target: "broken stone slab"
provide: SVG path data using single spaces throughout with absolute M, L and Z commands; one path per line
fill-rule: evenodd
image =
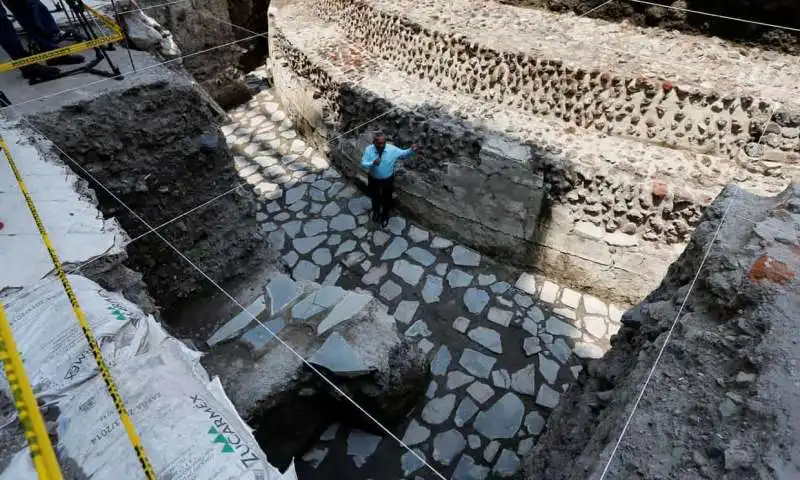
M 308 362 L 324 368 L 340 376 L 351 377 L 360 376 L 368 373 L 370 368 L 359 356 L 351 345 L 337 332 L 333 332 L 328 337 L 323 344 L 314 354 Z
M 363 466 L 371 455 L 374 453 L 383 437 L 373 435 L 359 430 L 355 430 L 350 433 L 347 442 L 347 454 L 353 458 L 353 461 L 357 467 Z
M 437 352 L 431 364 L 431 373 L 434 375 L 440 376 L 445 374 L 450 364 L 452 358 L 449 350 L 447 346 L 442 345 Z
M 272 277 L 267 288 L 279 311 L 266 324 L 282 317 L 285 323 L 279 335 L 302 359 L 277 342 L 264 342 L 260 358 L 252 359 L 252 338 L 236 337 L 212 347 L 201 360 L 207 371 L 221 379 L 237 411 L 252 425 L 257 426 L 256 438 L 281 440 L 263 442 L 270 459 L 280 466 L 299 456 L 327 425 L 337 421 L 362 423 L 365 430 L 375 429 L 374 425 L 302 361 L 304 357 L 330 381 L 372 415 L 386 425 L 398 424 L 422 396 L 430 380 L 429 364 L 422 352 L 398 333 L 395 321 L 380 302 L 373 297 L 311 282 L 295 282 L 285 275 L 277 274 Z M 286 435 L 287 425 L 295 425 L 292 435 Z
M 479 413 L 474 422 L 475 429 L 483 436 L 491 440 L 496 439 L 504 439 L 513 438 L 518 432 L 525 413 L 525 408 L 523 402 L 515 394 L 508 392 L 496 402 L 488 409 Z
M 520 465 L 520 459 L 515 453 L 505 448 L 501 453 L 496 462 L 493 471 L 493 473 L 502 478 L 512 477 L 519 469 Z
M 481 258 L 480 254 L 459 245 L 454 246 L 451 256 L 455 264 L 460 266 L 475 267 L 480 265 Z
M 487 292 L 481 289 L 473 288 L 468 288 L 463 295 L 463 301 L 468 310 L 473 314 L 477 314 L 481 313 L 489 302 L 490 298 Z
M 446 421 L 450 416 L 455 405 L 456 397 L 452 394 L 448 394 L 443 397 L 435 398 L 429 401 L 424 408 L 421 415 L 423 420 L 430 425 L 438 425 Z
M 461 427 L 467 424 L 478 411 L 479 409 L 478 405 L 469 397 L 464 397 L 459 404 L 454 416 L 454 422 L 456 426 Z
M 402 442 L 409 446 L 417 445 L 427 440 L 430 436 L 430 429 L 420 424 L 414 419 L 412 419 L 407 428 L 402 440 Z
M 477 464 L 473 458 L 467 454 L 463 454 L 460 459 L 456 467 L 452 476 L 452 480 L 484 480 L 488 476 L 490 469 L 487 467 Z
M 458 371 L 452 371 L 447 374 L 447 381 L 446 386 L 448 390 L 453 390 L 465 385 L 473 381 L 475 377 L 469 375 L 457 370 Z
M 497 360 L 493 357 L 481 353 L 469 348 L 465 348 L 460 358 L 459 363 L 466 371 L 475 376 L 483 379 L 488 378 L 493 367 Z
M 208 346 L 213 346 L 221 342 L 231 339 L 239 334 L 253 321 L 254 317 L 258 316 L 266 310 L 266 305 L 263 297 L 260 297 L 251 304 L 243 311 L 239 313 L 232 319 L 217 330 L 206 342 Z
M 439 434 L 434 438 L 433 445 L 433 451 L 432 455 L 434 459 L 442 465 L 447 466 L 463 451 L 466 446 L 466 440 L 462 434 L 457 430 L 448 430 Z
M 503 354 L 502 341 L 500 334 L 493 330 L 483 327 L 476 327 L 467 334 L 469 338 L 491 351 L 498 354 Z

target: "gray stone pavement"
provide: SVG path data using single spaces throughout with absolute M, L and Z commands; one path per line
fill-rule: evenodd
M 431 360 L 433 378 L 426 395 L 395 434 L 447 478 L 462 479 L 506 478 L 518 472 L 521 455 L 531 448 L 560 397 L 581 370 L 584 359 L 601 357 L 609 347 L 609 337 L 618 331 L 621 313 L 616 307 L 533 274 L 521 273 L 394 215 L 384 230 L 369 219 L 370 201 L 328 164 L 324 155 L 307 146 L 270 92 L 264 90 L 246 105 L 231 112 L 233 123 L 222 128 L 236 152 L 236 169 L 262 200 L 258 218 L 273 247 L 279 250 L 296 280 L 308 280 L 371 293 L 393 312 L 399 331 L 416 342 Z M 333 425 L 298 463 L 299 478 L 437 478 L 394 439 Z

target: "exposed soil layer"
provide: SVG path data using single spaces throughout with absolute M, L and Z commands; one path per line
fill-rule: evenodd
M 599 479 L 606 472 L 609 479 L 709 479 L 798 478 L 800 474 L 800 445 L 798 387 L 797 313 L 800 309 L 796 272 L 800 267 L 798 224 L 800 220 L 800 187 L 796 183 L 775 198 L 758 197 L 733 187 L 727 188 L 707 210 L 684 254 L 670 268 L 660 287 L 622 317 L 623 327 L 612 340 L 612 349 L 601 359 L 593 360 L 550 417 L 544 433 L 526 461 L 527 479 L 557 480 Z
M 104 215 L 116 217 L 130 237 L 136 240 L 126 247 L 130 258 L 127 263 L 132 270 L 141 272 L 153 296 L 169 318 L 170 309 L 182 300 L 214 290 L 214 286 L 190 264 L 190 260 L 217 283 L 247 274 L 264 260 L 267 252 L 255 220 L 255 208 L 251 195 L 242 188 L 232 191 L 239 183 L 233 168 L 233 158 L 218 130 L 212 113 L 195 88 L 178 82 L 160 82 L 118 93 L 109 94 L 31 118 L 32 123 L 67 154 L 112 192 L 112 196 L 90 179 Z M 165 243 L 165 238 L 186 256 L 183 258 Z M 212 203 L 187 213 L 196 207 L 227 192 Z M 143 222 L 154 228 L 170 221 L 154 234 Z M 122 200 L 133 212 L 122 206 L 117 199 Z M 75 167 L 76 174 L 89 177 Z
M 648 0 L 653 4 L 666 5 L 664 7 L 622 0 L 616 0 L 590 13 L 587 17 L 616 21 L 626 20 L 636 25 L 676 30 L 687 33 L 714 36 L 744 44 L 792 54 L 800 54 L 800 33 L 782 29 L 680 11 L 675 8 L 686 9 L 792 28 L 800 29 L 800 3 L 795 0 L 738 1 L 720 0 Z M 541 8 L 557 12 L 572 12 L 581 15 L 603 4 L 607 0 L 497 0 L 503 3 L 517 6 Z

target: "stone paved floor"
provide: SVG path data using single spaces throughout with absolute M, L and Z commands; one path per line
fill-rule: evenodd
M 548 415 L 582 367 L 582 359 L 601 356 L 619 327 L 620 311 L 613 306 L 537 276 L 518 272 L 395 216 L 384 230 L 369 220 L 369 200 L 330 167 L 322 154 L 305 145 L 270 92 L 264 90 L 246 105 L 230 113 L 234 123 L 223 128 L 229 143 L 237 150 L 236 169 L 263 200 L 258 217 L 274 248 L 280 251 L 295 277 L 372 293 L 394 314 L 399 330 L 415 342 L 431 357 L 433 378 L 425 397 L 395 434 L 421 454 L 445 477 L 460 479 L 504 478 L 513 475 L 519 468 L 519 456 L 531 448 Z M 384 438 L 336 425 L 323 434 L 316 446 L 297 463 L 300 479 L 333 478 L 351 479 L 437 478 L 392 438 Z

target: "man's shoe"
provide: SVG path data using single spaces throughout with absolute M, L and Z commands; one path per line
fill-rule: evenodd
M 37 81 L 45 81 L 55 79 L 60 77 L 61 71 L 57 68 L 52 67 L 39 64 L 35 64 L 19 68 L 24 79 Z
M 377 212 L 373 212 L 372 215 L 372 220 L 377 223 L 380 219 L 380 214 Z
M 64 55 L 66 56 L 57 57 L 46 61 L 46 64 L 52 66 L 75 65 L 84 63 L 85 59 L 82 55 Z
M 385 228 L 387 227 L 389 222 L 389 218 L 383 218 L 381 221 L 381 225 L 384 229 Z

